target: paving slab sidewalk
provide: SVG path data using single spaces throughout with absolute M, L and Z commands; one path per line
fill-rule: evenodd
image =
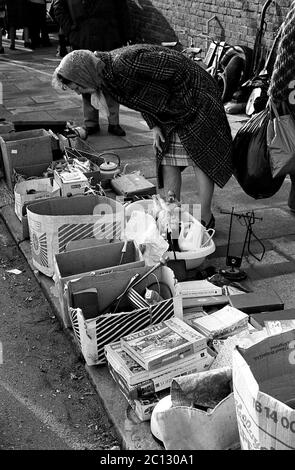
M 295 307 L 295 292 L 292 286 L 295 270 L 295 215 L 288 210 L 287 201 L 291 181 L 287 177 L 279 192 L 273 197 L 268 199 L 254 200 L 244 193 L 233 177 L 223 189 L 216 188 L 214 196 L 213 209 L 216 218 L 217 230 L 215 236 L 216 251 L 205 261 L 204 267 L 211 265 L 224 268 L 231 210 L 233 206 L 237 212 L 247 212 L 255 209 L 255 215 L 261 219 L 255 223 L 254 231 L 265 244 L 266 254 L 262 261 L 258 262 L 250 256 L 245 257 L 242 267 L 248 274 L 253 290 L 259 291 L 265 288 L 273 288 L 281 297 L 285 304 L 285 308 Z M 0 79 L 3 83 L 4 101 L 0 108 L 0 116 L 12 121 L 21 119 L 25 121 L 44 120 L 73 120 L 77 125 L 82 124 L 83 117 L 79 99 L 72 93 L 63 94 L 52 89 L 50 84 L 52 72 L 59 62 L 55 55 L 55 48 L 51 48 L 32 52 L 22 49 L 20 45 L 17 51 L 8 52 L 0 58 Z M 126 130 L 127 136 L 122 138 L 107 134 L 107 119 L 102 115 L 101 124 L 102 130 L 99 135 L 92 136 L 85 142 L 80 141 L 78 144 L 99 153 L 109 149 L 115 152 L 121 157 L 122 168 L 126 164 L 129 171 L 141 170 L 147 178 L 155 182 L 155 171 L 151 141 L 151 133 L 138 113 L 123 107 L 121 111 L 121 124 Z M 149 422 L 141 423 L 127 405 L 125 400 L 108 373 L 107 367 L 86 367 L 101 400 L 121 439 L 124 449 L 158 450 L 162 448 L 153 438 L 150 432 Z M 2 179 L 0 183 L 0 213 L 27 260 L 57 316 L 61 318 L 59 303 L 54 291 L 53 281 L 35 270 L 32 261 L 29 241 L 24 239 L 18 220 L 14 213 L 13 198 Z M 183 202 L 197 202 L 197 196 L 193 171 L 186 168 L 183 177 Z M 248 118 L 244 115 L 228 115 L 233 135 Z M 233 235 L 232 244 L 241 245 L 244 233 L 242 227 Z M 71 331 L 66 330 L 73 340 L 73 345 L 77 347 Z

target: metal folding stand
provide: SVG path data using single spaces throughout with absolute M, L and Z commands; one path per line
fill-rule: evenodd
M 231 215 L 227 246 L 226 261 L 226 265 L 228 268 L 220 270 L 220 273 L 229 280 L 238 281 L 245 279 L 248 275 L 244 271 L 240 269 L 246 246 L 247 246 L 248 253 L 258 261 L 261 261 L 265 253 L 265 247 L 261 240 L 254 234 L 252 227 L 256 220 L 262 220 L 262 218 L 254 216 L 254 210 L 244 213 L 235 213 L 233 207 L 231 212 L 222 212 L 222 213 Z M 239 238 L 244 242 L 232 244 L 231 242 L 233 231 L 234 221 L 238 222 L 244 229 L 244 236 Z M 251 243 L 253 239 L 259 244 L 262 250 L 260 256 L 257 256 L 251 249 Z

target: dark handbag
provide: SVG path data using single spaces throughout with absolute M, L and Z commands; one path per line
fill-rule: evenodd
M 285 176 L 273 178 L 270 163 L 270 157 L 266 138 L 267 128 L 270 118 L 270 111 L 267 106 L 263 111 L 254 115 L 240 128 L 235 137 L 233 143 L 233 173 L 245 193 L 255 199 L 268 198 L 274 195 L 280 188 L 284 180 Z
M 268 123 L 267 130 L 267 143 L 270 155 L 270 164 L 273 177 L 281 176 L 295 172 L 295 122 L 291 115 L 284 110 L 284 114 L 280 116 L 277 109 L 271 98 L 269 101 L 269 105 L 273 115 Z

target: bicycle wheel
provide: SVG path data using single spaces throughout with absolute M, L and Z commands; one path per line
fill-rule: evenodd
M 238 55 L 234 55 L 229 61 L 227 65 L 222 72 L 219 72 L 217 78 L 218 85 L 221 93 L 222 101 L 226 102 L 230 101 L 234 93 L 238 88 L 244 68 L 244 59 Z

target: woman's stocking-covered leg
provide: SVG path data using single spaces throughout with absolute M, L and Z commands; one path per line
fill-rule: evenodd
M 166 165 L 162 165 L 163 176 L 164 190 L 166 198 L 168 196 L 168 192 L 170 191 L 174 193 L 177 200 L 180 201 L 181 183 L 181 167 Z
M 207 226 L 212 216 L 211 207 L 214 190 L 214 182 L 198 167 L 194 165 L 194 169 L 197 181 L 198 192 L 199 198 L 199 202 L 201 205 L 201 217 L 204 222 Z

